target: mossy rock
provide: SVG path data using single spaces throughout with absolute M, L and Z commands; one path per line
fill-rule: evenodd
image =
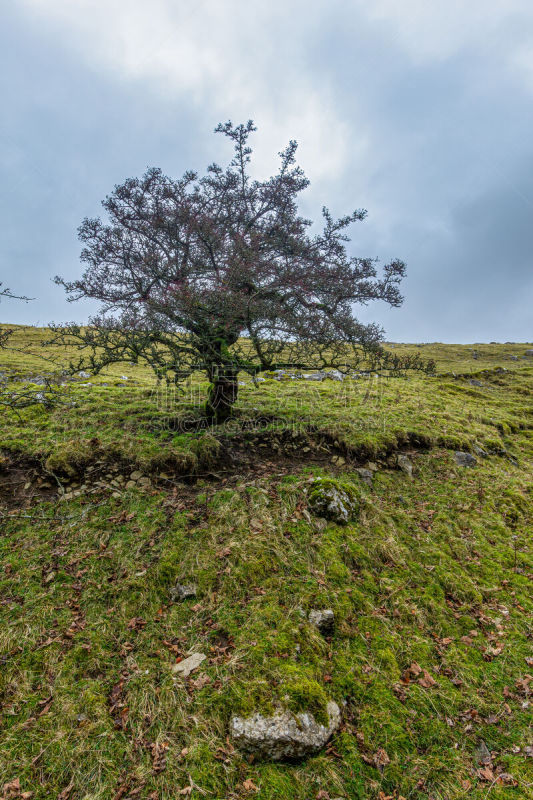
M 308 506 L 315 515 L 324 517 L 340 524 L 345 524 L 356 516 L 359 510 L 359 497 L 356 489 L 352 484 L 332 478 L 316 478 L 308 492 Z

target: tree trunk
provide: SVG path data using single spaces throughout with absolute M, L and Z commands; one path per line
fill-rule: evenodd
M 212 382 L 208 391 L 208 396 L 206 404 L 206 413 L 208 418 L 219 424 L 223 422 L 231 416 L 233 405 L 237 398 L 238 390 L 237 371 L 228 369 L 219 369 L 212 378 Z

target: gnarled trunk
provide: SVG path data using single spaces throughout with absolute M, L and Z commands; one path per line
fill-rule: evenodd
M 233 369 L 218 367 L 211 376 L 211 384 L 208 391 L 208 396 L 206 404 L 206 413 L 209 419 L 218 423 L 223 422 L 231 416 L 232 411 L 232 407 L 237 398 L 238 390 L 237 371 Z

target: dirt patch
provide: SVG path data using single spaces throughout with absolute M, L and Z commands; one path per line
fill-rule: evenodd
M 11 458 L 3 462 L 0 474 L 0 509 L 27 508 L 38 502 L 45 502 L 54 500 L 58 493 L 58 485 L 54 479 L 44 474 L 40 463 L 24 459 Z
M 334 472 L 361 465 L 373 455 L 364 448 L 350 449 L 344 442 L 324 431 L 312 430 L 306 432 L 245 430 L 233 436 L 223 437 L 217 460 L 208 468 L 187 473 L 169 468 L 149 475 L 144 488 L 162 488 L 174 493 L 176 489 L 185 497 L 196 493 L 195 484 L 200 479 L 222 487 L 269 477 L 278 478 L 298 472 L 305 467 L 325 467 Z M 3 460 L 0 476 L 0 511 L 29 508 L 41 502 L 57 501 L 66 493 L 67 497 L 89 494 L 121 493 L 136 467 L 122 462 L 87 464 L 74 479 L 62 478 L 48 471 L 40 461 L 10 455 Z M 429 444 L 412 437 L 399 451 L 426 449 Z M 385 460 L 394 452 L 392 448 L 380 456 Z

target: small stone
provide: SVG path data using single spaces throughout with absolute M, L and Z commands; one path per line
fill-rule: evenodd
M 337 465 L 337 466 L 341 466 L 345 464 L 346 463 L 345 459 L 341 456 L 335 455 L 331 458 L 331 462 Z
M 366 468 L 371 471 L 374 472 L 378 471 L 379 467 L 378 466 L 375 462 L 367 462 L 366 464 Z
M 147 487 L 151 486 L 151 481 L 149 477 L 142 477 L 138 479 L 137 483 L 139 486 L 147 488 Z
M 135 488 L 137 484 L 136 483 L 134 480 L 130 480 L 126 482 L 125 487 L 126 489 L 130 489 Z
M 196 597 L 197 588 L 195 584 L 183 584 L 177 583 L 176 586 L 170 589 L 170 597 L 173 602 L 181 601 L 189 597 Z
M 370 486 L 372 485 L 373 478 L 374 476 L 373 472 L 369 469 L 361 468 L 356 468 L 355 472 L 357 473 L 363 482 Z
M 412 477 L 413 473 L 413 465 L 409 458 L 404 454 L 399 454 L 396 459 L 397 467 L 402 471 L 410 477 Z
M 476 379 L 470 379 L 469 384 L 476 387 L 482 387 L 483 385 L 484 384 L 480 381 Z
M 284 759 L 298 759 L 315 754 L 323 747 L 338 728 L 341 721 L 340 709 L 335 702 L 331 701 L 327 704 L 328 725 L 326 726 L 317 722 L 312 714 L 306 712 L 295 714 L 289 711 L 281 711 L 270 717 L 264 717 L 259 713 L 247 718 L 233 717 L 230 722 L 230 733 L 236 745 L 242 750 L 258 759 L 276 761 Z
M 477 464 L 477 459 L 471 454 L 466 452 L 460 451 L 456 451 L 454 455 L 455 461 L 457 466 L 464 467 L 475 467 Z
M 484 458 L 488 457 L 488 453 L 482 448 L 478 445 L 474 445 L 472 449 L 473 449 L 474 453 L 479 457 Z
M 533 356 L 533 349 L 529 349 L 525 351 L 525 355 L 530 357 Z
M 476 748 L 474 755 L 476 762 L 480 765 L 487 765 L 492 762 L 492 758 L 491 754 L 484 741 L 481 740 Z
M 192 655 L 173 666 L 172 671 L 184 678 L 188 677 L 189 675 L 201 665 L 206 658 L 206 655 L 202 653 L 193 653 Z
M 309 622 L 317 628 L 323 636 L 329 635 L 333 632 L 334 624 L 334 612 L 330 609 L 324 609 L 322 610 L 314 609 L 309 612 Z
M 143 477 L 143 473 L 137 470 L 130 474 L 130 480 L 135 481 Z

